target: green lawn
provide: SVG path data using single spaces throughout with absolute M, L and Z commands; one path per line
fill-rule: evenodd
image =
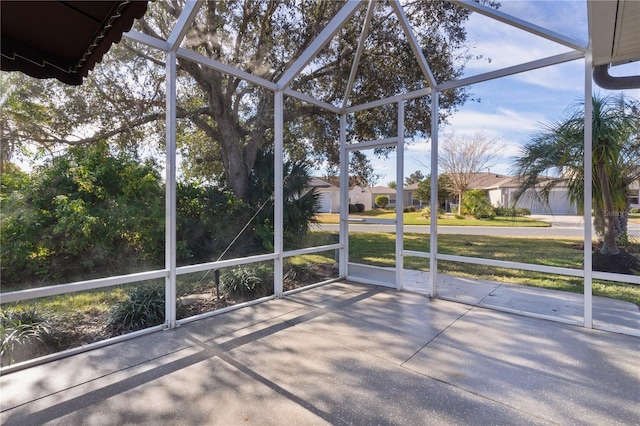
M 438 253 L 492 259 L 578 269 L 582 268 L 583 256 L 580 239 L 562 238 L 548 238 L 480 236 L 438 235 Z M 456 262 L 438 261 L 439 273 L 513 284 L 533 286 L 578 293 L 583 293 L 583 280 L 579 278 Z M 350 233 L 349 242 L 350 261 L 367 264 L 391 267 L 395 266 L 395 233 Z M 640 305 L 640 286 L 628 284 L 599 281 L 593 283 L 593 295 L 629 301 Z M 424 234 L 406 233 L 404 237 L 404 247 L 408 250 L 429 252 L 429 235 Z M 405 268 L 427 271 L 429 262 L 423 258 L 405 257 Z
M 524 217 L 497 217 L 491 220 L 479 220 L 472 217 L 466 217 L 463 219 L 457 219 L 452 215 L 441 215 L 438 220 L 438 225 L 443 226 L 486 226 L 509 227 L 550 227 L 551 223 Z M 386 210 L 373 210 L 356 214 L 352 214 L 348 217 L 355 219 L 362 218 L 395 219 L 396 215 L 395 212 Z M 403 213 L 404 225 L 429 225 L 431 220 L 425 219 L 419 212 Z M 339 223 L 339 214 L 319 214 L 316 217 L 320 223 L 336 224 Z

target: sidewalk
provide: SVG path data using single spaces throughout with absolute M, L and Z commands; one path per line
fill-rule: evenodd
M 445 299 L 478 306 L 513 311 L 521 311 L 541 316 L 556 318 L 563 320 L 582 322 L 584 313 L 583 295 L 575 293 L 509 284 L 438 274 L 438 296 Z M 598 324 L 608 327 L 622 328 L 640 332 L 640 308 L 634 303 L 608 298 L 593 296 L 593 316 L 594 324 Z M 412 292 L 427 294 L 429 288 L 430 276 L 428 272 L 405 270 L 403 277 L 403 289 Z

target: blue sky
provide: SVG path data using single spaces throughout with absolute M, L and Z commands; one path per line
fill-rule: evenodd
M 480 102 L 467 102 L 449 121 L 449 125 L 442 127 L 441 131 L 455 130 L 456 135 L 472 133 L 479 130 L 499 139 L 504 149 L 503 154 L 492 168 L 492 172 L 504 174 L 508 172 L 511 163 L 519 148 L 544 123 L 561 117 L 567 108 L 584 97 L 584 60 L 567 63 L 474 85 L 469 88 L 474 98 L 480 98 Z M 475 60 L 467 64 L 465 76 L 473 75 L 565 52 L 569 49 L 474 13 L 467 26 L 469 41 L 473 44 L 474 52 L 492 60 Z M 586 2 L 582 0 L 570 0 L 554 1 L 548 0 L 518 1 L 502 0 L 501 11 L 586 43 L 587 37 L 587 17 Z M 428 175 L 429 150 L 427 141 L 419 141 L 405 150 L 405 177 L 418 169 Z M 374 161 L 376 172 L 381 175 L 377 185 L 384 185 L 395 180 L 395 155 L 388 159 Z M 611 73 L 625 75 L 640 74 L 640 62 L 613 68 Z M 625 96 L 640 98 L 640 90 L 626 91 Z M 607 92 L 594 85 L 594 90 L 603 94 Z

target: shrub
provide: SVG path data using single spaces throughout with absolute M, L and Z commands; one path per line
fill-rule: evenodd
M 630 213 L 636 214 L 640 213 L 640 208 L 631 208 L 630 211 Z
M 51 318 L 38 309 L 36 305 L 34 305 L 26 310 L 20 309 L 15 306 L 0 311 L 0 365 L 7 365 L 13 363 L 15 359 L 26 358 L 34 344 L 39 344 L 46 347 L 47 342 L 55 339 L 51 322 Z
M 356 206 L 357 212 L 364 212 L 365 210 L 365 205 L 363 204 L 358 203 L 354 205 Z
M 493 219 L 496 215 L 495 211 L 492 206 L 488 205 L 486 206 L 482 206 L 478 209 L 475 212 L 473 216 L 477 219 Z
M 530 210 L 526 208 L 520 208 L 522 207 L 515 208 L 513 207 L 509 208 L 498 206 L 499 207 L 494 207 L 494 211 L 496 216 L 505 217 L 518 217 L 527 216 L 531 214 Z
M 429 219 L 431 214 L 431 210 L 430 206 L 425 206 L 427 207 L 423 207 L 421 211 L 420 209 L 421 215 L 423 217 Z M 445 214 L 445 213 L 444 209 L 440 207 L 438 210 L 438 214 L 439 216 Z
M 496 216 L 502 217 L 506 217 L 515 216 L 515 209 L 513 208 L 508 208 L 500 206 L 498 206 L 494 208 L 494 209 Z
M 466 213 L 478 218 L 486 219 L 495 217 L 495 213 L 486 196 L 485 192 L 481 190 L 471 190 L 464 193 L 462 201 L 462 205 L 463 209 Z
M 375 198 L 375 204 L 379 207 L 384 209 L 389 203 L 389 199 L 387 196 L 383 195 L 380 195 Z
M 284 274 L 284 278 L 296 281 L 306 281 L 311 280 L 317 278 L 317 275 L 310 262 L 292 263 L 288 262 L 285 267 L 286 271 Z
M 351 204 L 349 204 L 348 207 L 349 213 L 357 213 L 358 211 L 357 207 L 355 205 Z
M 234 297 L 239 297 L 245 299 L 263 297 L 273 292 L 273 274 L 272 269 L 263 264 L 257 265 L 241 265 L 223 273 L 221 276 L 221 281 L 220 290 L 223 294 Z
M 407 213 L 411 212 L 415 212 L 416 210 L 414 206 L 407 206 L 409 207 L 404 207 L 403 212 Z
M 126 299 L 113 306 L 108 315 L 108 326 L 114 330 L 119 331 L 132 331 L 161 324 L 164 322 L 165 308 L 165 298 L 164 291 L 161 287 L 157 286 L 142 286 L 134 288 L 129 294 Z

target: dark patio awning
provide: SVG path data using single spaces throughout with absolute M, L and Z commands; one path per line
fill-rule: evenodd
M 133 1 L 129 0 L 113 1 L 12 1 L 2 0 L 0 4 L 1 24 L 1 59 L 0 63 L 2 71 L 20 71 L 37 78 L 55 78 L 67 84 L 80 85 L 88 73 L 110 48 L 112 44 L 120 41 L 123 32 L 130 30 L 135 19 L 142 17 L 147 9 L 147 1 Z

